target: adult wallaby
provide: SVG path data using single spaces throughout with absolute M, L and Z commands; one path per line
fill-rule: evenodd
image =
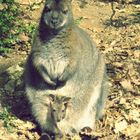
M 27 96 L 28 99 L 31 104 L 32 113 L 42 130 L 42 132 L 47 132 L 49 120 L 47 119 L 48 109 L 45 105 L 41 100 L 45 100 L 45 96 L 49 94 L 54 94 L 54 95 L 71 97 L 71 105 L 67 108 L 67 112 L 65 118 L 57 124 L 58 127 L 62 133 L 67 134 L 73 134 L 74 132 L 78 132 L 84 127 L 89 127 L 93 129 L 95 124 L 95 120 L 102 116 L 102 114 L 107 94 L 107 90 L 106 73 L 104 59 L 97 49 L 95 44 L 91 40 L 88 34 L 80 28 L 74 24 L 73 16 L 72 15 L 71 0 L 46 0 L 40 21 L 39 25 L 34 37 L 32 49 L 30 54 L 28 58 L 25 73 L 25 80 Z

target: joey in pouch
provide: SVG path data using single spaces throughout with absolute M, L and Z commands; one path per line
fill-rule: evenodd
M 59 129 L 57 125 L 60 122 L 65 118 L 67 110 L 68 105 L 69 107 L 70 100 L 71 98 L 63 96 L 57 96 L 49 94 L 44 96 L 45 100 L 43 101 L 42 99 L 42 104 L 46 105 L 48 112 L 47 117 L 48 123 L 46 125 L 47 128 L 45 132 L 42 133 L 41 138 L 42 140 L 44 136 L 45 137 L 48 137 L 49 135 L 52 136 L 57 136 L 58 138 L 62 138 L 63 135 Z

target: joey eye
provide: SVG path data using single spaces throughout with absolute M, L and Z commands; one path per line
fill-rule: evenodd
M 56 112 L 56 109 L 53 109 L 53 112 Z
M 62 112 L 65 112 L 65 110 L 62 110 Z

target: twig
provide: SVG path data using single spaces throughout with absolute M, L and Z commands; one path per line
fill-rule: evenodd
M 116 12 L 114 8 L 114 0 L 112 0 L 111 3 L 112 14 L 110 18 L 111 24 L 112 26 L 113 24 L 113 18 Z

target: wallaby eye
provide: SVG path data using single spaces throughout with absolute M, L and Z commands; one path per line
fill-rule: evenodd
M 53 109 L 53 112 L 56 112 L 56 109 Z
M 65 112 L 65 110 L 62 110 L 62 112 Z
M 45 6 L 45 12 L 50 12 L 51 10 L 51 8 L 47 6 Z

